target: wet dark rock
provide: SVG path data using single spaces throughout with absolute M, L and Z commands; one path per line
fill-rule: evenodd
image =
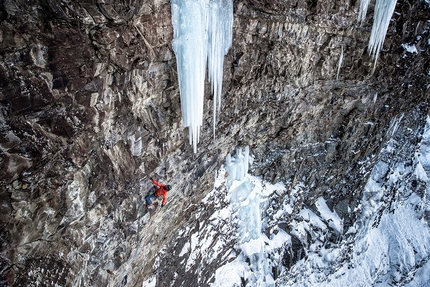
M 291 246 L 288 246 L 284 251 L 282 262 L 283 265 L 287 267 L 287 269 L 290 269 L 297 261 L 302 259 L 304 258 L 306 253 L 304 247 L 299 239 L 292 235 L 291 240 Z

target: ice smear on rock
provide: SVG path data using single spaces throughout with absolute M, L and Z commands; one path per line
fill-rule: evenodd
M 397 0 L 376 0 L 373 24 L 369 42 L 369 53 L 374 60 L 374 68 L 376 67 L 376 63 L 378 59 L 380 51 L 384 42 L 390 21 L 396 6 Z M 362 23 L 364 21 L 367 11 L 370 0 L 362 0 L 360 4 L 359 19 Z
M 181 107 L 184 126 L 189 128 L 190 143 L 196 153 L 203 116 L 204 83 L 207 61 L 209 78 L 212 84 L 212 91 L 214 95 L 214 133 L 215 129 L 216 114 L 220 107 L 221 101 L 223 66 L 224 58 L 232 42 L 233 5 L 231 0 L 172 0 L 172 20 L 174 31 L 174 38 L 172 44 L 177 60 L 177 67 L 181 101 Z

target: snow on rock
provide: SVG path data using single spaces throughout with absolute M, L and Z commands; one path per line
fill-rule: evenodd
M 410 53 L 414 53 L 417 54 L 418 52 L 418 51 L 415 44 L 409 44 L 405 43 L 403 44 L 402 45 L 402 46 L 406 51 Z
M 212 287 L 235 286 L 241 286 L 244 275 L 248 270 L 246 268 L 246 264 L 245 266 L 241 260 L 235 260 L 217 269 L 215 275 L 215 282 L 211 285 Z
M 391 129 L 386 132 L 391 138 L 382 150 L 365 187 L 359 208 L 360 212 L 356 222 L 348 231 L 337 244 L 323 245 L 327 233 L 319 232 L 328 220 L 334 228 L 340 221 L 336 213 L 330 211 L 323 198 L 318 198 L 316 205 L 321 217 L 306 209 L 302 210 L 299 217 L 292 223 L 296 234 L 300 233 L 300 228 L 310 233 L 317 231 L 312 237 L 306 260 L 301 260 L 287 272 L 283 273 L 276 283 L 281 286 L 369 286 L 427 286 L 430 282 L 429 270 L 430 247 L 430 230 L 428 220 L 425 215 L 429 210 L 429 187 L 428 177 L 430 153 L 430 121 L 428 117 L 419 147 L 414 151 L 414 146 L 408 146 L 397 139 L 402 123 L 401 118 L 393 120 Z
M 335 211 L 333 212 L 330 210 L 325 201 L 321 196 L 316 202 L 316 206 L 321 215 L 322 218 L 329 222 L 329 226 L 334 229 L 334 230 L 340 234 L 344 233 L 343 232 L 343 222 L 339 217 Z
M 310 195 L 310 187 L 303 182 L 270 184 L 248 173 L 248 165 L 253 159 L 248 148 L 236 150 L 235 156 L 228 155 L 224 164 L 217 172 L 213 189 L 193 212 L 193 219 L 187 227 L 179 231 L 177 239 L 159 255 L 157 266 L 175 265 L 175 274 L 186 274 L 170 280 L 160 276 L 156 279 L 177 286 L 315 286 L 425 286 L 429 282 L 430 230 L 428 221 L 430 190 L 428 182 L 430 169 L 430 118 L 426 118 L 426 127 L 415 130 L 409 129 L 407 116 L 400 116 L 393 119 L 384 136 L 385 145 L 375 157 L 372 170 L 362 174 L 367 177 L 357 207 L 349 212 L 356 214 L 355 220 L 347 228 L 329 197 L 317 196 L 309 207 L 303 203 L 303 198 Z
M 155 276 L 153 276 L 147 279 L 147 280 L 143 282 L 142 287 L 155 287 L 157 282 L 157 281 Z
M 430 260 L 421 267 L 421 268 L 417 270 L 414 277 L 410 282 L 405 285 L 405 287 L 417 287 L 428 286 L 430 281 Z

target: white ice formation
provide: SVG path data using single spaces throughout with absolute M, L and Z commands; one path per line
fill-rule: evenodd
M 237 286 L 241 285 L 241 276 L 247 282 L 247 286 L 275 286 L 275 282 L 272 271 L 279 263 L 279 258 L 275 258 L 276 256 L 269 258 L 268 254 L 274 253 L 282 247 L 284 243 L 290 241 L 289 235 L 281 231 L 269 239 L 264 233 L 266 223 L 262 217 L 265 206 L 267 207 L 267 197 L 277 188 L 285 188 L 280 185 L 273 188 L 263 189 L 262 181 L 248 174 L 248 165 L 250 160 L 248 147 L 243 151 L 240 149 L 237 150 L 235 157 L 227 156 L 225 168 L 228 173 L 228 192 L 230 199 L 230 204 L 237 223 L 237 247 L 241 252 L 235 260 L 221 267 L 216 271 L 215 280 L 211 287 L 228 286 Z
M 396 4 L 398 0 L 376 0 L 373 25 L 372 28 L 369 43 L 369 53 L 374 60 L 374 68 L 376 67 L 376 63 L 378 59 L 380 51 L 384 42 L 391 18 L 395 9 Z M 362 23 L 365 19 L 370 0 L 361 0 L 360 7 L 359 15 L 359 19 Z
M 335 208 L 322 196 L 314 197 L 313 187 L 301 181 L 271 184 L 247 172 L 249 163 L 252 159 L 248 149 L 237 151 L 235 156 L 228 156 L 225 163 L 217 173 L 212 191 L 205 197 L 193 216 L 196 220 L 182 229 L 174 246 L 184 245 L 177 258 L 181 260 L 182 271 L 178 270 L 178 274 L 192 271 L 200 286 L 223 287 L 244 286 L 248 287 L 301 286 L 336 287 L 353 286 L 403 286 L 407 287 L 430 286 L 430 227 L 428 223 L 430 211 L 430 117 L 426 118 L 425 129 L 410 129 L 410 118 L 402 116 L 393 119 L 383 138 L 387 140 L 372 165 L 362 165 L 360 174 L 366 182 L 364 187 L 357 192 L 363 194 L 354 208 Z M 303 202 L 304 198 L 313 198 L 314 205 L 310 206 Z M 142 286 L 157 286 L 156 282 L 147 280 Z M 357 221 L 347 223 L 348 213 Z M 179 276 L 174 285 L 180 285 L 184 280 Z M 216 271 L 208 270 L 206 266 L 217 266 Z M 157 280 L 155 273 L 151 280 Z
M 342 45 L 341 52 L 339 59 L 337 73 L 336 80 L 339 80 L 339 75 L 341 68 L 343 60 L 344 53 L 344 49 Z
M 193 143 L 195 152 L 198 141 L 200 129 L 199 129 L 202 124 L 203 110 L 204 82 L 206 69 L 207 47 L 207 35 L 206 31 L 207 21 L 207 14 L 206 4 L 202 1 L 192 1 L 172 0 L 172 18 L 174 30 L 174 38 L 172 44 L 176 56 L 181 102 L 183 125 L 189 128 L 190 143 Z
M 233 7 L 232 0 L 171 0 L 174 35 L 172 45 L 176 56 L 183 122 L 184 127 L 189 127 L 190 142 L 196 153 L 203 116 L 204 83 L 207 63 L 209 78 L 212 84 L 212 89 L 214 96 L 214 128 L 216 119 L 217 105 L 219 110 L 221 100 L 223 65 L 224 57 L 231 45 L 232 41 Z
M 216 115 L 219 113 L 221 105 L 222 82 L 223 72 L 223 66 L 224 58 L 232 44 L 233 6 L 232 0 L 215 0 L 209 2 L 208 50 L 208 73 L 211 84 L 213 96 L 213 126 L 214 136 L 215 138 Z
M 430 286 L 430 228 L 428 224 L 428 214 L 430 214 L 430 117 L 427 117 L 424 131 L 416 130 L 414 134 L 422 134 L 421 144 L 412 147 L 397 140 L 404 127 L 401 118 L 394 118 L 386 135 L 392 137 L 381 151 L 365 185 L 360 203 L 355 210 L 348 211 L 357 213 L 357 221 L 346 230 L 342 216 L 330 208 L 323 197 L 317 198 L 313 209 L 298 206 L 299 200 L 310 193 L 309 187 L 300 182 L 286 193 L 285 186 L 272 186 L 259 178 L 246 174 L 248 153 L 238 150 L 235 157 L 227 156 L 225 168 L 228 172 L 227 188 L 230 205 L 214 214 L 214 218 L 221 217 L 219 226 L 211 230 L 221 230 L 236 237 L 234 251 L 230 252 L 230 260 L 216 270 L 212 287 L 241 286 L 316 286 L 323 287 L 358 286 L 404 286 L 409 287 Z M 299 239 L 306 247 L 306 256 L 296 262 L 290 268 L 283 263 L 283 259 L 292 247 L 292 238 Z M 288 218 L 288 233 L 281 228 L 274 232 L 270 231 L 274 221 L 277 225 Z M 205 241 L 217 240 L 214 235 L 208 240 L 210 232 L 201 234 L 201 246 L 212 246 Z M 278 193 L 285 195 L 280 207 L 275 207 L 270 199 L 276 198 Z M 222 198 L 223 191 L 211 196 L 211 200 Z M 329 243 L 332 236 L 338 236 L 337 240 Z M 213 218 L 207 226 L 217 221 Z M 221 244 L 226 245 L 224 235 Z M 200 247 L 193 249 L 200 252 Z
M 359 15 L 358 17 L 361 23 L 363 23 L 366 17 L 367 12 L 370 1 L 371 0 L 361 0 L 360 5 Z
M 229 174 L 228 180 L 231 182 L 236 181 L 234 180 L 240 181 L 244 180 L 248 172 L 249 152 L 249 147 L 247 146 L 244 151 L 244 152 L 240 148 L 236 150 L 236 155 L 233 159 L 230 154 L 227 155 L 226 160 L 226 168 Z

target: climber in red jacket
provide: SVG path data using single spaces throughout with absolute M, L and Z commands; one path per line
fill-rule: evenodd
M 158 183 L 157 181 L 151 178 L 150 179 L 154 185 L 152 189 L 153 193 L 152 191 L 148 196 L 145 197 L 146 202 L 148 206 L 152 205 L 152 201 L 151 200 L 152 198 L 156 198 L 160 196 L 163 196 L 162 204 L 161 206 L 163 207 L 165 205 L 167 197 L 167 193 L 171 190 L 171 186 Z

